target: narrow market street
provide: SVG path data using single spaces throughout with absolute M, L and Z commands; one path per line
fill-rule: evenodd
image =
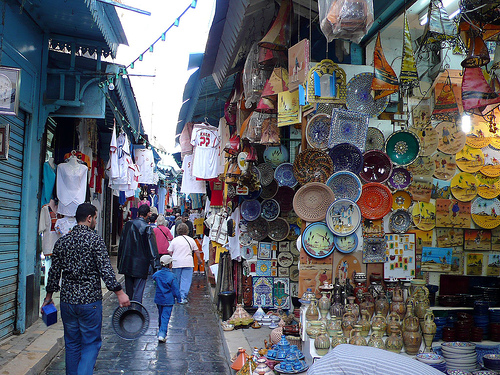
M 194 274 L 188 304 L 175 306 L 171 318 L 166 343 L 158 343 L 157 336 L 158 315 L 156 306 L 153 301 L 155 290 L 153 282 L 149 278 L 144 295 L 143 302 L 150 315 L 150 327 L 144 336 L 136 340 L 130 341 L 124 340 L 115 334 L 111 325 L 111 317 L 118 304 L 113 294 L 103 302 L 103 343 L 96 364 L 94 375 L 103 374 L 110 375 L 121 374 L 140 375 L 167 374 L 214 374 L 222 375 L 231 373 L 225 353 L 217 317 L 212 305 L 205 276 Z M 42 375 L 60 375 L 65 374 L 64 349 L 55 358 Z

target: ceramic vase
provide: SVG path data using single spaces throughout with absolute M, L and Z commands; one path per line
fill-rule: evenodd
M 378 328 L 382 334 L 385 333 L 387 325 L 387 323 L 386 319 L 381 313 L 377 313 L 373 319 L 372 322 L 372 329 L 374 328 Z
M 375 302 L 375 314 L 380 313 L 385 317 L 387 316 L 389 309 L 389 304 L 388 300 L 384 291 L 381 291 L 378 297 Z
M 366 337 L 369 335 L 371 328 L 371 324 L 369 318 L 368 313 L 366 310 L 362 310 L 361 313 L 361 318 L 358 322 L 359 325 L 361 325 L 361 332 L 362 336 Z
M 422 336 L 419 330 L 419 318 L 414 315 L 412 307 L 410 303 L 407 307 L 407 313 L 404 322 L 403 340 L 406 353 L 410 355 L 416 355 L 418 352 L 422 342 Z
M 396 353 L 400 353 L 403 347 L 403 338 L 401 337 L 399 329 L 395 328 L 391 331 L 391 335 L 386 339 L 385 345 L 385 349 L 392 352 Z
M 306 313 L 306 318 L 308 321 L 317 320 L 319 319 L 320 314 L 319 310 L 317 306 L 318 303 L 316 299 L 313 299 L 307 308 Z
M 357 319 L 353 313 L 349 311 L 345 313 L 344 314 L 342 320 L 342 328 L 343 332 L 346 337 L 350 337 L 351 330 L 354 328 L 354 324 L 356 323 Z
M 344 312 L 344 307 L 341 301 L 341 297 L 340 294 L 334 294 L 334 301 L 331 305 L 330 310 L 330 316 L 335 316 L 341 319 L 343 315 L 345 311 Z
M 375 327 L 367 345 L 371 347 L 382 349 L 385 349 L 385 344 L 382 338 L 381 339 L 381 334 L 380 330 L 376 327 Z
M 342 321 L 341 319 L 336 317 L 337 316 L 334 316 L 327 320 L 327 333 L 331 336 L 333 336 L 333 332 L 334 333 L 342 329 Z
M 363 301 L 364 294 L 368 292 L 368 289 L 366 283 L 366 275 L 363 273 L 356 273 L 354 277 L 355 286 L 354 289 L 354 295 L 356 299 L 355 302 L 359 304 Z
M 314 345 L 317 354 L 322 356 L 327 354 L 331 345 L 329 336 L 326 334 L 326 330 L 323 328 L 321 328 L 318 335 L 315 339 L 314 341 Z
M 404 301 L 403 291 L 400 287 L 396 287 L 393 292 L 392 302 L 390 308 L 391 312 L 394 312 L 398 314 L 401 320 L 403 320 L 405 315 L 406 309 L 406 307 Z
M 316 338 L 316 337 L 319 333 L 320 330 L 323 326 L 324 322 L 323 321 L 315 320 L 311 320 L 313 321 L 308 321 L 308 325 L 306 329 L 306 334 L 312 339 Z
M 359 306 L 361 311 L 363 309 L 364 309 L 368 311 L 370 319 L 373 315 L 375 310 L 373 298 L 370 293 L 369 294 L 368 292 L 364 294 L 363 299 Z
M 355 303 L 355 297 L 351 296 L 352 297 L 348 297 L 348 303 L 346 306 L 346 310 L 349 309 L 351 310 L 356 317 L 357 318 L 359 317 L 359 313 L 360 309 L 359 310 L 359 305 Z
M 427 309 L 425 314 L 423 327 L 422 329 L 424 342 L 426 347 L 424 351 L 429 352 L 431 351 L 432 343 L 433 340 L 436 332 L 436 325 L 434 321 L 434 315 L 431 309 Z
M 429 297 L 429 292 L 426 286 L 422 285 L 416 284 L 418 285 L 412 285 L 412 298 L 414 305 L 414 314 L 420 319 L 424 319 L 426 311 L 430 306 Z M 420 281 L 426 283 L 422 280 L 417 280 Z M 416 282 L 413 279 L 412 282 Z
M 324 291 L 321 292 L 322 296 L 318 302 L 318 307 L 321 314 L 321 319 L 326 319 L 331 305 L 330 299 L 327 297 L 328 292 L 322 292 Z
M 401 319 L 398 313 L 394 312 L 392 312 L 388 315 L 387 319 L 387 323 L 386 330 L 388 336 L 390 336 L 392 332 L 393 329 L 396 328 L 400 331 L 401 329 Z
M 350 335 L 351 335 L 351 337 L 349 341 L 349 344 L 353 345 L 362 346 L 367 346 L 367 342 L 365 338 L 362 336 L 361 335 L 361 330 L 358 328 L 354 328 L 356 329 L 353 329 Z
M 342 342 L 346 340 L 345 339 L 343 336 L 342 331 L 336 331 L 332 333 L 331 338 L 331 348 L 334 348 L 339 345 L 347 342 Z M 341 339 L 343 338 L 344 340 Z

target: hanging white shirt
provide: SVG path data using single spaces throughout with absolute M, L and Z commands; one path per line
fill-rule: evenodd
M 61 237 L 60 236 L 55 229 L 55 225 L 56 224 L 52 225 L 52 218 L 50 213 L 51 211 L 49 204 L 42 206 L 40 214 L 39 227 L 39 232 L 42 236 L 42 250 L 45 255 L 53 254 L 52 253 L 55 242 Z
M 133 163 L 132 159 L 130 155 L 130 148 L 128 138 L 125 133 L 122 132 L 118 137 L 117 142 L 117 150 L 118 164 L 119 176 L 112 179 L 111 184 L 115 186 L 115 185 L 119 185 L 123 188 L 116 188 L 119 190 L 125 190 L 130 183 L 130 179 L 129 166 Z M 125 188 L 122 187 L 125 186 Z
M 118 149 L 117 145 L 116 130 L 114 125 L 113 127 L 112 136 L 110 144 L 110 158 L 108 162 L 108 164 L 106 168 L 108 175 L 110 179 L 117 178 L 121 175 L 119 174 L 118 159 Z
M 58 234 L 61 236 L 68 234 L 73 228 L 77 223 L 76 218 L 67 216 L 56 221 L 55 228 Z
M 135 152 L 135 161 L 139 169 L 140 175 L 138 182 L 144 184 L 153 184 L 153 177 L 154 161 L 153 152 L 151 149 L 147 149 L 143 148 L 144 149 L 135 149 L 134 154 Z
M 191 143 L 195 148 L 194 153 L 192 175 L 202 179 L 211 179 L 217 177 L 219 173 L 219 151 L 220 139 L 218 133 L 218 129 L 212 126 L 207 126 L 197 127 L 197 123 L 193 130 L 191 141 Z
M 185 155 L 183 161 L 182 166 L 183 174 L 181 188 L 181 192 L 187 195 L 191 193 L 199 193 L 206 194 L 206 185 L 205 181 L 201 181 L 196 179 L 192 174 L 193 159 L 193 155 Z
M 223 150 L 225 146 L 229 141 L 230 137 L 230 131 L 229 126 L 226 121 L 224 117 L 222 117 L 219 122 L 218 133 L 219 139 L 220 137 L 220 142 L 218 148 L 219 170 L 218 169 L 219 174 L 224 173 L 225 164 L 226 162 L 225 153 Z
M 231 259 L 235 259 L 241 256 L 241 246 L 239 242 L 240 232 L 239 228 L 240 218 L 240 207 L 237 207 L 233 212 L 230 217 L 232 220 L 233 218 L 235 235 L 234 237 L 228 236 L 228 242 L 225 247 L 228 249 L 231 255 Z
M 67 216 L 75 216 L 77 207 L 82 203 L 84 203 L 86 195 L 88 166 L 79 163 L 76 157 L 72 156 L 69 162 L 59 164 L 57 168 L 57 196 L 59 200 L 58 209 L 58 213 Z

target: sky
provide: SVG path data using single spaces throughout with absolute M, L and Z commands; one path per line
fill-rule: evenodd
M 181 106 L 184 87 L 189 77 L 195 70 L 187 71 L 189 53 L 203 53 L 215 10 L 215 0 L 198 0 L 195 8 L 190 8 L 180 19 L 179 26 L 171 28 L 166 34 L 165 41 L 159 41 L 154 46 L 153 52 L 146 52 L 142 61 L 137 61 L 134 65 L 134 69 L 128 69 L 129 75 L 139 108 L 145 131 L 154 144 L 153 137 L 169 152 L 174 152 L 174 140 L 179 111 Z M 129 46 L 120 45 L 115 62 L 127 66 L 152 45 L 186 8 L 191 4 L 191 0 L 122 0 L 123 4 L 146 11 L 151 12 L 151 16 L 141 14 L 116 7 L 126 35 Z

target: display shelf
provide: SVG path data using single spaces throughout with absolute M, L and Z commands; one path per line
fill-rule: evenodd
M 430 309 L 434 311 L 458 311 L 465 310 L 470 311 L 468 310 L 473 310 L 473 307 L 460 307 L 462 306 L 455 307 L 437 306 L 431 306 Z

